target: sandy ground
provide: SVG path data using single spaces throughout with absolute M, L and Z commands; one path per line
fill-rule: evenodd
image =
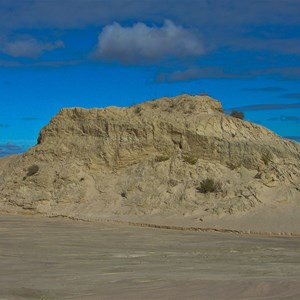
M 162 215 L 124 216 L 120 216 L 108 218 L 108 220 L 118 222 L 124 224 L 133 224 L 141 226 L 157 227 L 179 229 L 193 229 L 201 231 L 214 232 L 229 232 L 270 236 L 289 236 L 300 237 L 300 210 L 299 199 L 296 201 L 290 201 L 285 205 L 276 203 L 275 200 L 272 204 L 268 203 L 244 214 L 240 213 L 229 215 L 224 214 L 220 216 L 214 215 L 204 217 L 196 214 L 187 214 L 183 217 L 182 215 Z
M 89 223 L 59 219 L 50 219 L 34 216 L 15 216 L 1 215 L 0 220 L 0 300 L 9 299 L 79 299 L 220 299 L 300 299 L 300 237 L 270 237 L 222 233 L 212 233 L 144 228 L 98 223 Z

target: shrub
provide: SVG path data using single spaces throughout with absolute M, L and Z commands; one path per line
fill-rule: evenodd
M 160 156 L 156 156 L 155 158 L 155 162 L 163 162 L 169 160 L 169 158 L 171 157 L 162 155 Z
M 259 172 L 253 177 L 256 179 L 261 179 L 262 178 L 262 174 L 263 173 Z
M 205 179 L 200 182 L 200 186 L 197 188 L 198 192 L 206 194 L 207 193 L 220 192 L 221 190 L 221 184 L 213 179 L 212 178 L 208 178 L 206 179 Z
M 127 198 L 127 192 L 123 191 L 123 193 L 122 191 L 120 195 L 122 196 L 120 197 Z
M 143 109 L 139 106 L 136 106 L 134 110 L 135 115 L 136 114 L 140 114 L 142 110 Z
M 171 109 L 175 108 L 175 103 L 173 103 L 175 102 L 171 103 L 169 108 Z
M 227 163 L 226 164 L 226 165 L 229 169 L 234 170 L 240 167 L 241 167 L 242 164 L 240 162 L 232 163 L 234 162 L 229 162 Z
M 39 166 L 35 164 L 33 165 L 31 165 L 27 170 L 27 174 L 25 175 L 29 176 L 32 176 L 38 172 L 39 170 Z
M 196 104 L 195 103 L 191 103 L 189 106 L 189 109 L 194 110 L 196 108 Z
M 237 118 L 243 120 L 244 118 L 244 113 L 240 111 L 233 110 L 230 115 L 231 116 L 235 118 Z
M 273 154 L 269 151 L 267 151 L 263 153 L 261 158 L 265 165 L 268 165 L 271 160 L 272 162 L 273 157 Z
M 185 162 L 190 163 L 188 164 L 195 165 L 197 163 L 198 159 L 198 158 L 193 156 L 187 155 L 183 155 L 182 157 L 184 161 Z
M 170 179 L 168 182 L 168 183 L 171 187 L 175 187 L 178 183 L 178 181 L 174 179 Z
M 204 92 L 200 92 L 199 95 L 202 96 L 210 96 L 207 92 L 203 91 Z

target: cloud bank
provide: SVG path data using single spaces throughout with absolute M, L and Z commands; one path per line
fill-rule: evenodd
M 111 22 L 114 20 L 133 20 L 136 16 L 140 16 L 140 20 L 146 21 L 152 20 L 160 22 L 163 17 L 179 20 L 180 22 L 206 25 L 214 27 L 216 23 L 219 27 L 226 27 L 231 30 L 239 28 L 246 24 L 253 23 L 260 25 L 261 23 L 274 24 L 299 24 L 299 0 L 275 0 L 269 1 L 253 0 L 249 1 L 233 0 L 205 0 L 201 1 L 189 0 L 182 1 L 166 0 L 94 0 L 53 0 L 49 1 L 33 0 L 19 1 L 21 0 L 0 0 L 0 7 L 1 16 L 0 21 L 0 27 L 21 28 L 31 28 L 37 25 L 46 28 L 52 27 L 59 28 L 77 28 L 96 24 L 100 25 Z
M 94 56 L 99 59 L 110 61 L 118 61 L 124 64 L 129 64 L 133 65 L 159 62 L 165 59 L 172 58 L 184 58 L 198 56 L 204 54 L 205 50 L 201 40 L 197 35 L 181 26 L 175 25 L 172 21 L 166 20 L 162 27 L 150 26 L 140 22 L 135 24 L 131 27 L 124 27 L 117 23 L 105 26 L 99 35 L 98 40 L 98 45 Z

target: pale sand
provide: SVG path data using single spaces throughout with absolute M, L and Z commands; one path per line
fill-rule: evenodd
M 0 299 L 89 299 L 241 299 L 300 299 L 300 237 L 281 237 L 257 236 L 223 233 L 211 233 L 131 227 L 123 225 L 77 222 L 60 219 L 49 219 L 36 216 L 1 216 L 0 217 Z
M 186 229 L 204 231 L 229 232 L 260 235 L 281 236 L 295 236 L 300 237 L 300 221 L 299 223 L 300 209 L 299 200 L 294 202 L 290 201 L 285 205 L 274 202 L 272 203 L 268 203 L 264 205 L 244 214 L 238 213 L 231 215 L 222 214 L 221 216 L 213 215 L 203 216 L 195 214 L 175 215 L 164 216 L 159 214 L 155 215 L 133 216 L 118 216 L 108 219 L 108 222 L 115 223 L 112 221 L 140 226 L 151 227 L 167 227 L 175 229 Z

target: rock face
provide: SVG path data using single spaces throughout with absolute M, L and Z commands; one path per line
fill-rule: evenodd
M 300 193 L 300 147 L 298 143 L 286 140 L 261 126 L 224 115 L 220 102 L 206 96 L 181 95 L 173 98 L 164 98 L 127 108 L 110 107 L 103 109 L 86 109 L 78 108 L 61 110 L 40 133 L 37 145 L 22 155 L 0 160 L 0 209 L 8 212 L 25 211 L 54 216 L 63 216 L 93 220 L 100 219 L 145 218 L 151 216 L 179 216 L 185 218 L 205 220 L 215 216 L 219 218 L 237 214 L 247 215 L 265 206 L 289 205 L 299 205 Z M 201 193 L 201 182 L 210 177 L 219 183 L 219 188 L 213 193 Z

